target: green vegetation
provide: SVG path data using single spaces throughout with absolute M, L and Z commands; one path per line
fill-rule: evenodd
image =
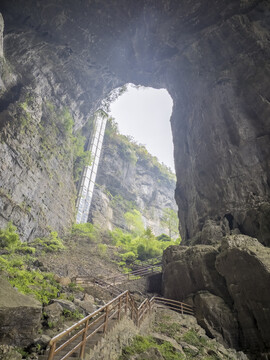
M 80 320 L 81 319 L 85 317 L 77 310 L 73 311 L 72 311 L 65 309 L 64 308 L 63 313 L 64 317 L 70 319 L 76 320 Z
M 90 243 L 95 243 L 100 242 L 100 230 L 98 226 L 94 226 L 93 224 L 89 223 L 85 223 L 83 224 L 74 224 L 72 228 L 72 235 L 79 237 L 87 238 L 88 239 Z
M 133 340 L 130 346 L 123 347 L 122 354 L 119 358 L 119 360 L 128 360 L 133 355 L 138 354 L 142 354 L 146 352 L 150 349 L 153 348 L 157 349 L 162 356 L 163 356 L 164 360 L 182 360 L 186 358 L 181 354 L 176 352 L 171 344 L 167 341 L 157 342 L 153 337 L 149 336 L 145 336 L 137 335 Z
M 45 272 L 41 272 L 38 270 L 30 269 L 33 264 L 33 258 L 28 255 L 24 256 L 20 255 L 11 254 L 7 255 L 0 255 L 0 271 L 8 277 L 8 281 L 22 293 L 25 294 L 33 294 L 35 298 L 44 304 L 48 304 L 51 299 L 56 298 L 58 293 L 60 290 L 60 286 L 54 279 L 54 275 L 50 273 Z
M 56 110 L 53 104 L 47 101 L 43 108 L 46 115 L 42 120 L 40 127 L 40 131 L 42 135 L 42 145 L 44 154 L 39 155 L 44 159 L 45 163 L 49 155 L 56 155 L 60 160 L 63 159 L 68 164 L 71 158 L 73 162 L 73 172 L 74 182 L 78 181 L 84 166 L 91 164 L 91 153 L 85 149 L 86 139 L 82 134 L 85 129 L 75 132 L 73 131 L 74 125 L 74 121 L 71 114 L 67 108 L 63 108 L 62 110 Z M 91 119 L 88 120 L 87 127 L 91 126 Z
M 20 242 L 16 227 L 12 223 L 8 223 L 5 229 L 0 229 L 0 248 L 5 249 L 5 253 L 0 256 L 0 271 L 7 276 L 9 282 L 23 294 L 33 294 L 35 298 L 44 304 L 48 304 L 50 300 L 56 297 L 61 290 L 61 286 L 55 281 L 53 274 L 46 272 L 42 272 L 33 265 L 36 259 L 33 255 L 38 251 L 39 253 L 48 252 L 55 252 L 64 249 L 62 241 L 58 236 L 57 232 L 52 231 L 48 238 L 41 239 L 37 239 L 31 243 L 31 246 Z
M 161 236 L 155 237 L 150 228 L 144 229 L 142 217 L 139 211 L 134 210 L 125 214 L 125 218 L 129 227 L 130 231 L 126 232 L 118 228 L 116 228 L 110 232 L 111 239 L 113 244 L 121 248 L 123 252 L 121 255 L 121 260 L 120 265 L 124 266 L 128 265 L 136 260 L 143 261 L 150 259 L 154 259 L 162 255 L 163 251 L 169 246 L 179 244 L 179 239 L 173 240 L 164 234 Z
M 179 222 L 177 214 L 173 209 L 169 208 L 165 208 L 163 211 L 162 224 L 164 227 L 168 228 L 169 232 L 169 236 L 170 238 L 175 235 L 179 234 L 178 228 Z
M 128 226 L 129 231 L 135 235 L 139 236 L 143 234 L 144 232 L 144 224 L 143 222 L 141 213 L 137 210 L 135 209 L 131 211 L 126 213 L 125 213 L 124 217 Z
M 49 236 L 48 238 L 36 238 L 32 243 L 31 241 L 31 246 L 40 250 L 46 253 L 47 252 L 54 252 L 62 250 L 65 248 L 62 241 L 58 236 L 58 233 L 54 231 L 52 231 Z
M 175 174 L 164 164 L 160 164 L 157 157 L 151 155 L 147 150 L 144 145 L 137 144 L 131 136 L 126 136 L 119 133 L 118 126 L 113 118 L 109 118 L 106 127 L 105 136 L 110 139 L 110 144 L 116 144 L 120 149 L 122 158 L 124 158 L 134 164 L 136 164 L 138 161 L 145 162 L 149 168 L 153 169 L 157 177 L 159 177 L 169 181 L 176 181 Z
M 5 229 L 1 229 L 0 232 L 0 248 L 6 248 L 14 250 L 20 243 L 19 235 L 18 235 L 16 231 L 18 229 L 10 222 L 9 222 L 6 227 Z

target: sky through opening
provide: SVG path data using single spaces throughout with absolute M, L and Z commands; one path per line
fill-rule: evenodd
M 172 136 L 170 122 L 170 118 L 172 111 L 173 101 L 166 89 L 156 89 L 148 87 L 136 87 L 131 84 L 127 84 L 127 91 L 116 99 L 110 106 L 109 114 L 115 119 L 119 126 L 119 130 L 121 134 L 132 136 L 136 142 L 145 145 L 148 151 L 166 165 L 170 167 L 173 172 L 175 172 L 174 168 Z

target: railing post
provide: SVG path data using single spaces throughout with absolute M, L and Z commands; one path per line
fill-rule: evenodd
M 181 302 L 181 310 L 182 316 L 184 313 L 183 308 L 183 304 Z
M 108 325 L 108 320 L 109 310 L 109 306 L 107 306 L 106 309 L 105 317 L 104 322 L 104 328 L 103 333 L 106 333 Z
M 54 353 L 56 348 L 56 344 L 55 342 L 51 345 L 49 354 L 48 359 L 49 360 L 53 360 L 54 356 Z
M 125 313 L 127 316 L 128 306 L 128 291 L 126 294 L 126 302 L 125 309 Z
M 81 347 L 80 354 L 79 358 L 81 359 L 85 358 L 84 357 L 86 342 L 87 332 L 89 321 L 89 319 L 87 319 L 87 321 L 85 323 L 85 327 L 82 338 L 82 343 Z
M 121 296 L 119 300 L 118 311 L 118 322 L 120 320 L 121 312 L 122 301 L 122 297 Z

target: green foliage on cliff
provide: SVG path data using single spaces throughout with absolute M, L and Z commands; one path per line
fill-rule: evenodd
M 144 232 L 144 224 L 143 222 L 141 213 L 138 210 L 134 209 L 132 211 L 128 212 L 126 212 L 124 216 L 127 224 L 128 226 L 129 231 L 135 235 L 139 236 L 143 234 Z
M 48 237 L 42 238 L 36 238 L 32 243 L 31 241 L 31 246 L 38 249 L 39 250 L 46 253 L 47 252 L 56 252 L 64 249 L 65 248 L 62 241 L 59 237 L 57 232 L 56 231 L 52 231 Z
M 122 158 L 124 158 L 131 162 L 132 164 L 136 164 L 138 161 L 146 163 L 147 167 L 151 169 L 155 172 L 155 175 L 158 179 L 159 177 L 170 181 L 176 181 L 175 174 L 171 170 L 171 169 L 164 164 L 159 163 L 157 157 L 151 155 L 147 150 L 144 145 L 140 145 L 136 143 L 134 139 L 130 136 L 126 136 L 119 133 L 118 125 L 113 118 L 108 118 L 105 134 L 105 136 L 110 140 L 110 144 L 116 144 L 120 150 Z
M 71 159 L 73 163 L 73 170 L 74 182 L 77 182 L 85 165 L 91 165 L 91 153 L 85 149 L 86 145 L 86 139 L 82 134 L 82 130 L 74 132 L 74 121 L 70 111 L 66 107 L 61 110 L 56 108 L 52 103 L 46 102 L 44 106 L 44 112 L 46 115 L 44 121 L 41 125 L 41 129 L 44 133 L 48 133 L 48 126 L 50 131 L 50 137 L 43 137 L 43 147 L 46 152 L 52 152 L 63 158 L 67 163 Z M 59 139 L 62 139 L 62 144 L 59 143 Z
M 50 273 L 43 273 L 37 270 L 31 269 L 30 271 L 29 267 L 32 263 L 32 259 L 28 256 L 13 255 L 2 255 L 0 258 L 0 269 L 2 273 L 7 275 L 10 283 L 19 290 L 22 294 L 33 294 L 37 300 L 47 305 L 51 299 L 56 298 L 58 293 L 60 289 L 60 285 L 54 280 L 54 275 Z
M 154 236 L 152 232 L 149 228 L 145 230 L 142 235 L 136 235 L 136 233 L 131 233 L 125 232 L 119 228 L 115 228 L 110 234 L 113 244 L 121 248 L 123 252 L 121 256 L 122 260 L 129 263 L 137 259 L 143 261 L 150 259 L 154 259 L 162 255 L 163 251 L 170 245 L 175 245 L 179 244 L 179 240 L 171 240 L 173 239 L 163 241 Z
M 0 229 L 0 248 L 2 248 L 15 249 L 20 243 L 19 235 L 18 235 L 16 231 L 18 229 L 10 222 L 9 222 L 6 227 L 5 229 Z
M 86 238 L 88 239 L 90 243 L 95 243 L 100 242 L 100 231 L 98 227 L 90 223 L 85 223 L 83 224 L 74 224 L 72 228 L 72 234 L 73 236 Z
M 171 237 L 179 233 L 178 228 L 179 222 L 177 214 L 174 210 L 169 208 L 166 208 L 163 210 L 162 225 L 165 227 L 169 230 L 169 237 Z

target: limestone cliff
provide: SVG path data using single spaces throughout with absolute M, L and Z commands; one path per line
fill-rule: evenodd
M 264 0 L 230 1 L 219 0 L 215 2 L 196 0 L 179 2 L 174 0 L 144 1 L 83 1 L 79 4 L 71 0 L 48 1 L 20 0 L 2 0 L 0 7 L 5 19 L 4 53 L 22 79 L 15 84 L 38 83 L 42 98 L 52 96 L 58 106 L 66 106 L 71 110 L 78 128 L 97 108 L 99 103 L 111 90 L 128 82 L 150 86 L 167 88 L 173 98 L 174 106 L 171 120 L 174 140 L 177 180 L 176 197 L 179 209 L 182 237 L 189 239 L 199 234 L 208 218 L 218 223 L 229 217 L 231 229 L 238 228 L 242 233 L 257 237 L 265 244 L 269 243 L 269 123 L 269 65 L 269 2 Z M 17 85 L 6 98 L 4 110 L 19 91 Z
M 105 135 L 103 149 L 97 176 L 90 212 L 90 221 L 100 224 L 104 228 L 112 229 L 114 226 L 128 229 L 124 217 L 125 212 L 135 209 L 139 210 L 142 214 L 145 227 L 150 227 L 155 234 L 159 235 L 164 232 L 168 234 L 168 229 L 162 225 L 161 221 L 164 214 L 164 209 L 169 208 L 176 211 L 176 204 L 174 198 L 175 181 L 174 176 L 166 167 L 158 163 L 157 159 L 151 156 L 145 148 L 129 141 L 127 137 L 119 134 L 109 132 L 110 123 L 108 123 Z
M 168 90 L 173 99 L 174 105 L 171 119 L 177 180 L 176 194 L 182 235 L 188 242 L 203 243 L 210 247 L 208 256 L 203 251 L 195 262 L 201 266 L 205 259 L 203 276 L 199 276 L 196 290 L 208 291 L 194 299 L 202 310 L 208 303 L 221 309 L 220 314 L 232 314 L 226 319 L 236 319 L 234 311 L 239 311 L 238 323 L 230 321 L 230 331 L 223 336 L 229 341 L 236 341 L 234 334 L 239 334 L 242 346 L 256 333 L 255 340 L 249 342 L 262 350 L 267 347 L 261 316 L 265 311 L 258 313 L 254 304 L 258 303 L 259 309 L 268 308 L 265 299 L 270 296 L 264 292 L 260 279 L 268 280 L 266 268 L 248 247 L 223 250 L 207 245 L 220 241 L 226 234 L 238 232 L 257 238 L 265 245 L 270 245 L 269 200 L 270 191 L 269 154 L 270 112 L 269 63 L 270 3 L 266 0 L 214 0 L 140 0 L 136 1 L 116 0 L 83 0 L 79 2 L 70 0 L 2 0 L 0 6 L 5 21 L 4 40 L 4 52 L 0 49 L 1 93 L 0 111 L 1 137 L 0 179 L 1 193 L 1 225 L 11 219 L 18 225 L 25 239 L 51 225 L 57 229 L 70 225 L 73 214 L 74 194 L 70 156 L 64 157 L 69 140 L 59 129 L 52 135 L 55 122 L 46 103 L 53 103 L 56 112 L 67 107 L 75 120 L 75 130 L 84 124 L 110 91 L 129 82 Z M 256 294 L 251 293 L 247 279 L 243 277 L 246 272 L 256 286 Z M 168 282 L 178 268 L 168 265 Z M 0 47 L 2 43 L 3 22 L 0 18 Z M 216 328 L 215 317 L 213 313 L 209 324 Z M 42 138 L 49 140 L 50 144 L 44 150 Z M 240 307 L 238 295 L 242 290 L 244 294 Z M 189 277 L 187 287 L 191 288 L 194 279 Z M 217 321 L 226 324 L 226 320 L 220 316 Z M 229 274 L 230 265 L 236 270 Z

